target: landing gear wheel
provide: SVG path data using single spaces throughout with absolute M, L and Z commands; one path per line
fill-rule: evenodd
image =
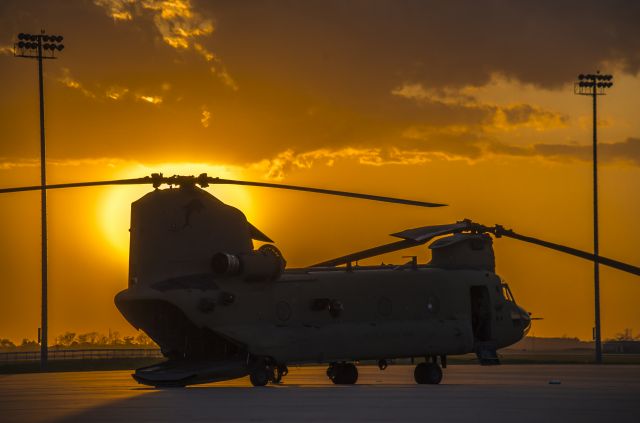
M 286 376 L 288 373 L 288 369 L 286 365 L 278 365 L 275 369 L 274 373 L 273 382 L 275 384 L 280 384 L 282 380 L 282 377 Z
M 250 380 L 253 386 L 265 386 L 269 382 L 270 378 L 270 373 L 266 367 L 259 367 L 250 373 Z
M 335 363 L 330 366 L 327 371 L 327 374 L 334 384 L 356 384 L 358 377 L 358 373 L 357 369 L 355 365 L 351 363 Z
M 416 366 L 414 373 L 414 378 L 417 384 L 438 384 L 441 382 L 443 374 L 441 369 L 439 365 L 435 363 L 421 363 Z

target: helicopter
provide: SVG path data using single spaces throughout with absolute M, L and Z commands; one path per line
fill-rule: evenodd
M 374 360 L 383 371 L 391 359 L 424 358 L 413 370 L 416 384 L 440 384 L 448 356 L 475 353 L 481 365 L 499 365 L 497 350 L 516 343 L 528 333 L 533 318 L 515 299 L 508 285 L 495 273 L 494 238 L 508 237 L 583 258 L 640 276 L 640 268 L 573 248 L 518 234 L 500 225 L 486 226 L 466 219 L 450 224 L 410 228 L 390 235 L 400 240 L 319 262 L 303 268 L 287 268 L 285 258 L 269 237 L 250 223 L 239 209 L 224 203 L 204 189 L 210 185 L 227 184 L 286 189 L 424 207 L 440 207 L 444 204 L 301 186 L 214 178 L 207 175 L 165 177 L 161 173 L 141 178 L 0 189 L 0 193 L 106 185 L 151 184 L 155 189 L 132 203 L 128 287 L 115 296 L 115 306 L 132 326 L 147 333 L 160 347 L 166 361 L 138 369 L 131 375 L 138 383 L 158 387 L 176 387 L 248 377 L 254 387 L 281 382 L 288 372 L 288 365 L 328 363 L 327 376 L 334 384 L 353 385 L 358 379 L 357 361 Z M 425 244 L 431 241 L 432 260 L 420 265 L 415 256 L 402 265 L 359 266 L 357 261 Z M 253 240 L 265 243 L 255 250 Z

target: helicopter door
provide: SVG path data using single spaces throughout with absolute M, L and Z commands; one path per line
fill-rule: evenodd
M 474 336 L 474 342 L 478 343 L 483 342 L 491 341 L 491 322 L 492 320 L 490 299 L 487 286 L 471 286 L 470 290 L 471 306 L 471 312 L 472 328 Z

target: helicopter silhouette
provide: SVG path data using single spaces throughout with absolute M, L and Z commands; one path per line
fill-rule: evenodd
M 425 357 L 414 369 L 414 380 L 420 384 L 440 384 L 449 355 L 475 353 L 482 365 L 500 364 L 496 350 L 512 345 L 524 337 L 531 327 L 531 315 L 517 303 L 509 287 L 495 272 L 494 238 L 508 237 L 586 259 L 640 276 L 639 267 L 569 247 L 519 234 L 500 225 L 486 226 L 467 219 L 450 224 L 410 228 L 391 235 L 400 240 L 319 262 L 303 268 L 287 268 L 285 258 L 270 238 L 249 222 L 243 213 L 204 190 L 208 185 L 227 184 L 286 189 L 424 207 L 440 207 L 444 204 L 301 186 L 222 179 L 202 175 L 164 177 L 161 173 L 141 178 L 0 189 L 0 193 L 109 185 L 150 184 L 155 188 L 132 204 L 128 287 L 115 296 L 115 305 L 131 325 L 147 333 L 160 347 L 166 361 L 136 370 L 132 377 L 140 383 L 153 386 L 184 386 L 249 376 L 254 387 L 281 382 L 291 364 L 328 363 L 327 375 L 334 384 L 356 384 L 359 375 L 354 361 L 375 359 L 383 370 L 391 359 Z M 357 261 L 429 243 L 432 261 L 420 265 L 415 257 L 401 265 L 358 266 Z M 254 250 L 253 240 L 267 243 Z

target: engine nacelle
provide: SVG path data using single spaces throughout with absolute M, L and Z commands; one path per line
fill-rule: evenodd
M 270 244 L 262 245 L 256 252 L 255 250 L 247 253 L 235 254 L 220 252 L 213 255 L 211 262 L 213 273 L 218 276 L 225 277 L 243 277 L 245 281 L 250 282 L 271 281 L 276 279 L 280 276 L 286 265 L 286 263 L 280 251 L 274 246 Z

